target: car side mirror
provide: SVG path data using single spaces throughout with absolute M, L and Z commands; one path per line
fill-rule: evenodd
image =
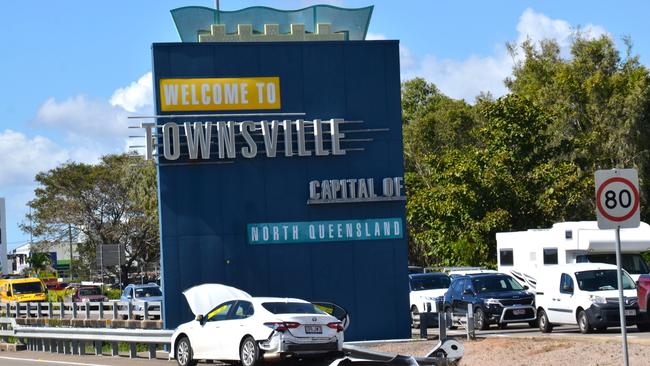
M 197 315 L 196 314 L 195 320 L 199 322 L 202 326 L 204 323 L 204 319 L 205 319 L 203 315 L 201 314 Z
M 464 289 L 463 292 L 464 295 L 474 295 L 474 292 L 470 289 Z
M 524 290 L 528 290 L 529 288 L 529 286 L 525 285 L 523 287 Z

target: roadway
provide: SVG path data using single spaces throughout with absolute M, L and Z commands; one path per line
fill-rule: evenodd
M 157 359 L 153 360 L 146 359 L 146 354 L 140 354 L 141 358 L 131 359 L 125 356 L 114 357 L 108 356 L 81 356 L 29 351 L 22 351 L 18 352 L 6 352 L 0 353 L 0 365 L 30 366 L 59 365 L 82 366 L 114 366 L 131 365 L 154 366 L 169 366 L 176 365 L 175 360 L 168 360 L 166 353 L 159 353 Z M 476 331 L 476 337 L 501 337 L 522 338 L 543 337 L 569 339 L 589 339 L 608 340 L 620 342 L 620 328 L 610 328 L 604 332 L 597 332 L 586 335 L 580 333 L 578 327 L 568 326 L 555 327 L 553 332 L 548 334 L 541 333 L 537 328 L 531 328 L 523 324 L 512 324 L 506 329 L 500 329 L 493 327 L 485 331 Z M 629 327 L 628 332 L 628 342 L 633 343 L 638 343 L 650 345 L 650 332 L 640 332 L 634 327 Z M 462 328 L 455 330 L 448 331 L 449 335 L 462 340 L 466 331 Z M 323 366 L 316 362 L 293 362 L 291 366 Z M 427 330 L 430 336 L 437 337 L 437 329 L 431 328 Z M 419 330 L 414 330 L 413 334 L 416 339 L 419 335 Z

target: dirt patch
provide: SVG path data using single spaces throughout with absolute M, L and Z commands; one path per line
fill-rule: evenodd
M 459 366 L 548 366 L 552 365 L 591 366 L 618 366 L 623 364 L 623 358 L 620 339 L 603 340 L 589 339 L 509 338 L 486 338 L 473 341 L 462 341 L 465 350 L 463 359 L 459 362 Z M 385 344 L 368 347 L 382 352 L 397 353 L 416 356 L 423 356 L 433 348 L 437 342 L 433 341 L 420 341 L 416 342 Z M 628 350 L 630 365 L 643 366 L 650 364 L 650 346 L 643 344 L 629 343 Z

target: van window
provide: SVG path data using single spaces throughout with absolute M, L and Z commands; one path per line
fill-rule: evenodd
M 557 248 L 545 248 L 544 250 L 543 248 L 544 258 L 544 265 L 553 265 L 558 264 L 558 252 Z
M 573 280 L 570 275 L 564 273 L 561 275 L 560 284 L 560 293 L 571 294 L 573 294 L 574 290 L 574 285 Z
M 513 255 L 513 250 L 511 249 L 501 249 L 499 255 L 500 260 L 499 261 L 501 266 L 511 266 L 514 264 Z

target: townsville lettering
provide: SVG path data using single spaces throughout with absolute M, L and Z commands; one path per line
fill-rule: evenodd
M 298 156 L 308 156 L 345 155 L 346 151 L 341 148 L 341 142 L 345 137 L 345 133 L 340 132 L 340 125 L 344 119 L 332 119 L 324 121 L 317 119 L 309 121 L 298 119 L 299 120 L 245 121 L 240 122 L 230 121 L 206 122 L 187 122 L 180 124 L 169 122 L 161 126 L 162 134 L 163 155 L 166 160 L 178 160 L 182 154 L 190 159 L 211 159 L 211 153 L 219 159 L 234 159 L 239 155 L 245 158 L 255 158 L 259 153 L 271 158 L 283 153 L 285 157 Z M 145 129 L 146 153 L 147 159 L 151 158 L 154 148 L 153 129 L 157 127 L 154 123 L 142 123 L 141 127 Z M 181 133 L 185 138 L 181 144 Z M 218 150 L 213 153 L 213 146 Z

